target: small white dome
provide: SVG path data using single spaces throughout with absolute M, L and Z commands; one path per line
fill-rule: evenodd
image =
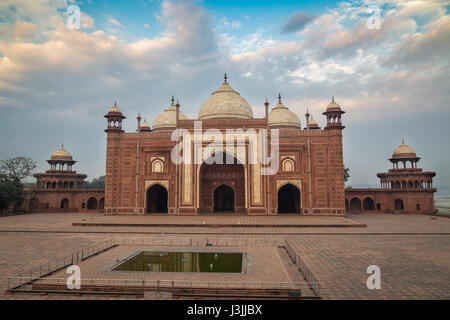
M 318 126 L 318 123 L 311 117 L 309 120 L 309 125 L 312 126 Z
M 140 127 L 141 132 L 151 131 L 150 125 L 147 123 L 145 119 L 144 120 Z
M 277 126 L 291 126 L 301 128 L 300 120 L 296 114 L 283 105 L 281 101 L 281 97 L 279 97 L 280 100 L 278 104 L 269 112 L 268 117 L 268 123 L 270 127 Z
M 153 122 L 153 129 L 170 128 L 176 128 L 176 106 L 172 104 L 168 108 L 159 115 L 157 116 Z M 180 112 L 179 113 L 179 120 L 183 120 L 188 118 Z

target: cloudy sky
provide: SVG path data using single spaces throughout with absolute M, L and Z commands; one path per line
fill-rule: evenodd
M 179 99 L 183 113 L 189 117 L 196 117 L 199 105 L 222 84 L 224 71 L 228 74 L 230 84 L 253 105 L 255 116 L 263 117 L 265 97 L 274 105 L 277 94 L 281 92 L 285 104 L 300 116 L 303 124 L 306 107 L 322 127 L 326 119 L 321 115 L 333 95 L 344 110 L 344 161 L 351 174 L 349 186 L 379 186 L 376 173 L 390 169 L 389 157 L 403 139 L 417 151 L 424 169 L 437 171 L 435 185 L 442 186 L 440 194 L 450 194 L 450 122 L 450 28 L 449 1 L 426 0 L 296 1 L 229 0 L 225 1 L 131 1 L 0 0 L 0 158 L 19 155 L 32 156 L 39 164 L 38 171 L 47 170 L 46 158 L 62 144 L 75 156 L 77 170 L 88 174 L 90 180 L 105 173 L 105 120 L 103 116 L 115 101 L 127 117 L 124 127 L 128 131 L 136 130 L 136 115 L 140 111 L 150 124 L 156 116 L 168 106 L 172 95 Z M 81 9 L 81 29 L 68 29 L 67 24 L 67 7 L 75 3 Z M 378 11 L 381 19 L 378 29 L 375 19 Z

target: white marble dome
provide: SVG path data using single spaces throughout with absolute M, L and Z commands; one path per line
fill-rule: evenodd
M 166 128 L 168 129 L 172 128 L 176 128 L 176 106 L 172 103 L 170 106 L 159 115 L 157 116 L 153 122 L 153 130 L 158 129 Z M 180 112 L 179 113 L 179 120 L 183 120 L 188 118 Z
M 198 115 L 198 119 L 230 118 L 237 118 L 246 119 L 253 118 L 253 112 L 251 107 L 247 101 L 226 82 L 221 86 L 217 91 L 213 92 L 209 98 L 204 101 L 199 110 Z
M 268 123 L 270 127 L 285 126 L 296 127 L 301 128 L 300 120 L 296 114 L 288 109 L 288 108 L 284 106 L 280 99 L 279 103 L 269 112 L 268 117 Z

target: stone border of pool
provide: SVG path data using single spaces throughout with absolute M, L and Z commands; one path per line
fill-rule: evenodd
M 116 263 L 112 266 L 107 269 L 110 272 L 125 273 L 146 272 L 150 271 L 142 271 L 120 270 L 113 270 L 117 267 L 125 263 L 137 255 L 143 252 L 158 252 L 162 250 L 155 250 L 141 249 L 134 252 L 124 260 Z M 242 253 L 242 257 L 241 272 L 216 272 L 222 274 L 246 274 L 247 260 L 247 252 L 243 251 L 236 252 L 222 251 L 220 253 Z M 189 253 L 193 252 L 198 253 L 209 253 L 212 251 L 203 251 L 199 249 L 184 251 L 178 249 L 176 250 L 164 250 L 167 252 L 184 252 Z M 191 271 L 191 272 L 186 271 L 184 272 L 174 272 L 180 274 L 186 273 L 187 274 L 191 274 L 202 273 L 198 272 Z M 162 274 L 169 274 L 173 272 L 166 272 L 154 271 L 156 272 L 151 271 L 151 273 Z

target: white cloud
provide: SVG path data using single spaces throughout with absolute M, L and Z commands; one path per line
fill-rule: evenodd
M 231 26 L 233 29 L 236 29 L 241 27 L 241 23 L 238 21 L 232 21 Z
M 111 17 L 108 21 L 115 26 L 120 27 L 122 27 L 122 24 L 117 20 L 112 18 Z
M 82 12 L 81 15 L 81 27 L 84 29 L 91 29 L 95 28 L 95 26 L 94 19 L 91 17 L 86 13 Z

